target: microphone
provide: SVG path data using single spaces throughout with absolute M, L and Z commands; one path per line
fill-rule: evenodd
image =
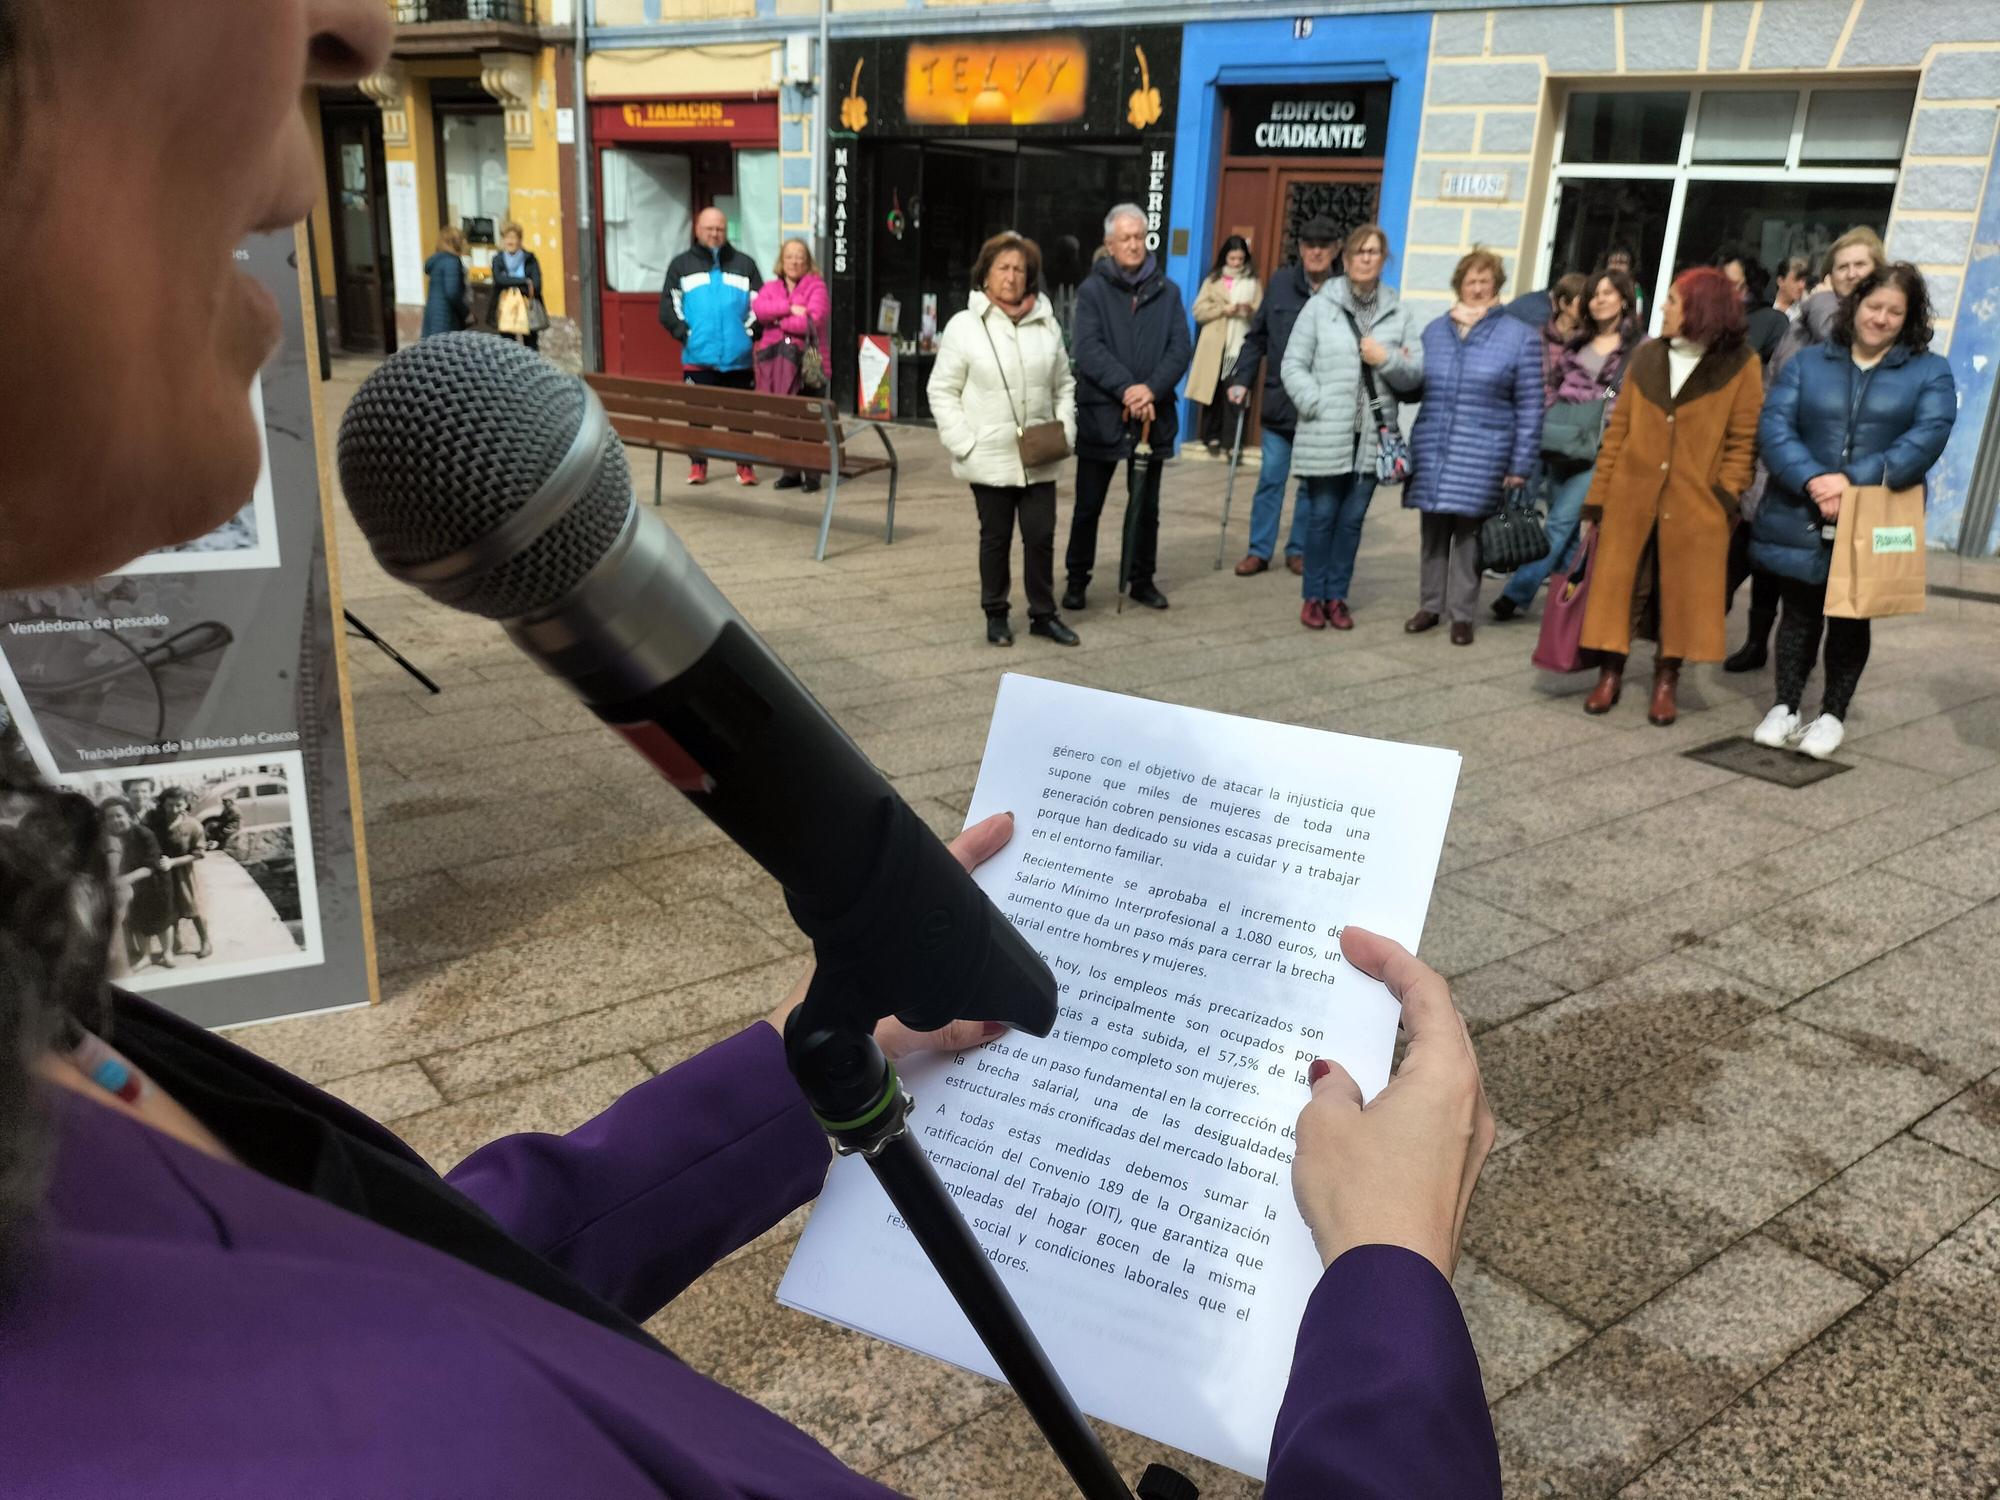
M 336 458 L 346 501 L 381 567 L 442 603 L 496 620 L 524 653 L 563 681 L 784 888 L 791 913 L 818 953 L 817 991 L 830 981 L 847 1018 L 869 1025 L 889 1014 L 922 1031 L 961 1019 L 992 1020 L 1045 1037 L 1056 1020 L 1056 984 L 1047 966 L 863 753 L 728 602 L 667 526 L 635 504 L 623 448 L 589 386 L 519 345 L 478 332 L 430 337 L 396 352 L 362 382 L 341 423 Z

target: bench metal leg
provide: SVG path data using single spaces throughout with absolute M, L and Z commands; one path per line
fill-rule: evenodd
M 893 545 L 894 535 L 894 517 L 897 483 L 899 475 L 899 460 L 890 440 L 885 426 L 878 425 L 875 429 L 883 444 L 890 460 L 885 537 L 885 545 Z
M 664 462 L 664 450 L 656 449 L 655 494 L 655 504 L 656 508 L 660 506 L 662 498 L 663 466 Z
M 840 480 L 840 474 L 837 465 L 828 477 L 827 493 L 815 556 L 816 561 L 824 562 L 828 544 L 831 522 L 834 511 Z

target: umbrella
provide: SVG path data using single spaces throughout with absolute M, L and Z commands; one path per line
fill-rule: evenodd
M 1143 424 L 1128 464 L 1128 498 L 1125 510 L 1118 576 L 1119 603 L 1116 612 L 1122 613 L 1122 602 L 1130 584 L 1133 556 L 1141 524 L 1144 520 L 1149 492 L 1148 478 L 1153 466 L 1154 457 L 1150 442 L 1152 419 L 1148 417 Z
M 1232 446 L 1228 481 L 1226 489 L 1217 554 L 1214 566 L 1217 570 L 1223 566 L 1234 486 L 1240 464 L 1247 421 L 1248 404 L 1247 400 L 1238 409 L 1235 434 Z

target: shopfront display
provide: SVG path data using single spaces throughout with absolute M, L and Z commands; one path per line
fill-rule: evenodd
M 1173 118 L 1181 33 L 1171 28 L 1108 28 L 989 37 L 869 38 L 834 44 L 830 58 L 832 135 L 827 155 L 828 263 L 836 350 L 856 351 L 862 335 L 887 335 L 895 357 L 895 409 L 900 420 L 929 418 L 925 394 L 939 330 L 969 301 L 970 270 L 981 242 L 1009 228 L 1036 240 L 1043 254 L 1043 287 L 1063 320 L 1103 238 L 1103 215 L 1118 202 L 1134 202 L 1148 214 L 1150 246 L 1163 255 L 1174 160 Z M 858 396 L 855 354 L 834 361 L 836 392 L 851 411 Z
M 673 380 L 681 378 L 680 349 L 657 320 L 666 265 L 692 242 L 693 219 L 704 207 L 717 206 L 728 218 L 730 239 L 768 276 L 777 263 L 779 247 L 779 113 L 775 96 L 593 100 L 591 131 L 597 165 L 600 211 L 601 318 L 604 364 L 607 373 Z
M 1577 89 L 1565 99 L 1545 221 L 1550 226 L 1536 285 L 1546 284 L 1566 270 L 1591 268 L 1615 245 L 1631 250 L 1648 303 L 1656 307 L 1673 275 L 1689 266 L 1709 263 L 1723 247 L 1746 250 L 1768 268 L 1799 254 L 1817 265 L 1834 238 L 1857 224 L 1887 232 L 1916 90 L 1912 87 L 1849 86 L 1843 83 L 1805 88 L 1681 87 L 1640 91 Z

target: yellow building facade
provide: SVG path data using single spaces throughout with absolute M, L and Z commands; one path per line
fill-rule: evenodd
M 316 91 L 305 105 L 321 145 L 326 174 L 312 228 L 315 276 L 330 346 L 350 353 L 382 353 L 418 337 L 427 289 L 423 266 L 447 224 L 462 230 L 469 244 L 475 326 L 491 317 L 485 283 L 505 225 L 514 222 L 539 263 L 550 327 L 541 337 L 545 353 L 574 365 L 580 352 L 564 226 L 570 52 L 567 7 L 548 0 L 493 0 L 474 8 L 459 0 L 387 0 L 397 28 L 390 63 L 356 89 Z M 475 9 L 483 19 L 459 19 Z

